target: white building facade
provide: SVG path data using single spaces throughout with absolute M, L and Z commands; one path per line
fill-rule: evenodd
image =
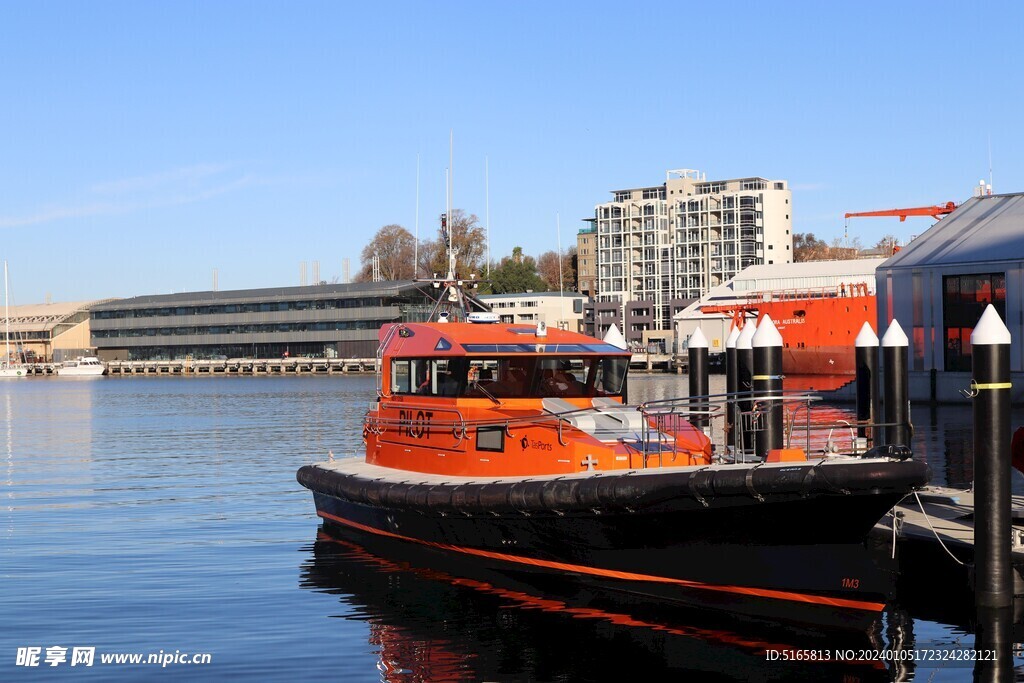
M 695 170 L 668 171 L 663 185 L 613 191 L 613 200 L 596 206 L 594 221 L 597 234 L 597 302 L 618 302 L 622 309 L 620 319 L 627 341 L 639 341 L 646 331 L 665 331 L 671 336 L 673 315 L 691 302 L 751 265 L 793 263 L 791 194 L 786 181 L 756 177 L 711 181 Z
M 489 306 L 494 313 L 498 315 L 501 322 L 507 324 L 535 325 L 539 322 L 544 322 L 546 326 L 576 332 L 583 332 L 583 313 L 586 296 L 567 291 L 564 295 L 558 292 L 530 293 L 479 295 L 479 300 Z

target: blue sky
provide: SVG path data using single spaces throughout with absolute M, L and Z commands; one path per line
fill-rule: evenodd
M 755 175 L 788 180 L 794 192 L 794 230 L 828 238 L 843 234 L 843 212 L 964 200 L 988 173 L 990 139 L 996 192 L 1024 191 L 1022 3 L 867 2 L 695 3 L 452 3 L 272 3 L 224 2 L 0 3 L 0 228 L 15 302 L 67 301 L 210 289 L 216 267 L 221 290 L 299 284 L 299 262 L 319 260 L 322 279 L 341 275 L 344 257 L 358 270 L 360 250 L 379 227 L 393 222 L 415 229 L 417 154 L 420 159 L 420 235 L 433 237 L 442 210 L 450 130 L 455 136 L 454 205 L 485 218 L 484 158 L 489 159 L 491 250 L 495 258 L 520 245 L 532 255 L 557 247 L 556 214 L 561 216 L 561 245 L 573 243 L 582 219 L 614 189 L 661 183 L 668 168 L 700 168 L 712 179 Z M 859 219 L 850 227 L 868 245 L 889 232 L 905 238 L 926 230 L 930 220 Z

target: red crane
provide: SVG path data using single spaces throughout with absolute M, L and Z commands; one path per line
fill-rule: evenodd
M 853 217 L 887 217 L 898 216 L 901 222 L 904 222 L 908 216 L 929 216 L 938 219 L 954 211 L 958 207 L 955 203 L 950 201 L 942 205 L 884 210 L 860 212 L 849 212 L 844 215 L 846 219 Z

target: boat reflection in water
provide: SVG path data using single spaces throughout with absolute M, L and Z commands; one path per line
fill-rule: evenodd
M 302 587 L 340 595 L 341 602 L 356 607 L 355 615 L 370 624 L 370 643 L 379 649 L 378 671 L 384 681 L 540 680 L 606 680 L 625 670 L 632 678 L 692 672 L 702 679 L 882 681 L 895 673 L 876 661 L 769 661 L 769 653 L 877 649 L 890 639 L 883 636 L 881 618 L 866 631 L 814 629 L 674 607 L 657 607 L 631 596 L 560 578 L 512 571 L 497 572 L 432 551 L 374 537 L 334 537 L 321 530 L 310 561 L 302 567 Z

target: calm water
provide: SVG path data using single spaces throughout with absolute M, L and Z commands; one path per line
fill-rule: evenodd
M 78 379 L 36 378 L 0 383 L 0 448 L 3 454 L 3 541 L 0 545 L 0 680 L 116 680 L 247 678 L 257 680 L 617 680 L 616 670 L 661 678 L 699 670 L 702 678 L 750 680 L 887 680 L 892 672 L 861 666 L 766 665 L 763 650 L 780 644 L 811 645 L 803 636 L 695 615 L 649 613 L 646 607 L 599 601 L 571 586 L 547 585 L 542 593 L 485 577 L 467 577 L 327 539 L 318 541 L 318 523 L 309 493 L 295 482 L 295 469 L 332 451 L 339 456 L 360 451 L 360 418 L 374 393 L 372 377 Z M 961 484 L 970 481 L 970 411 L 964 408 L 915 411 L 917 450 L 934 466 L 937 483 Z M 881 642 L 915 637 L 919 646 L 969 647 L 974 639 L 960 626 L 920 617 L 902 608 L 891 610 L 876 637 Z M 101 653 L 211 653 L 209 665 L 101 664 Z M 632 399 L 659 398 L 686 392 L 686 377 L 656 375 L 631 379 Z M 935 667 L 916 670 L 923 680 L 964 680 L 970 668 Z M 41 647 L 39 668 L 17 666 L 17 651 L 26 647 Z M 74 647 L 95 648 L 94 666 L 69 666 Z M 66 662 L 46 666 L 47 647 L 67 647 Z

